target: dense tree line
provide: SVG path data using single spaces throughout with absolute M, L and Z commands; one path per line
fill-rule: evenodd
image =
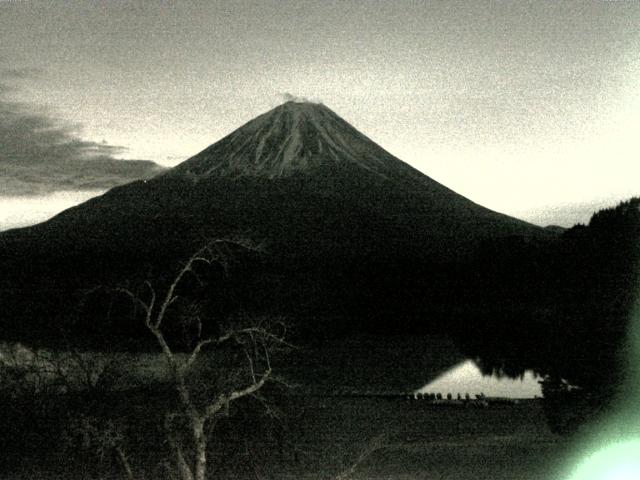
M 563 430 L 579 423 L 562 418 L 562 404 L 574 404 L 568 410 L 575 409 L 578 404 L 585 418 L 605 408 L 620 393 L 629 351 L 628 336 L 634 303 L 637 299 L 640 267 L 640 198 L 633 198 L 614 207 L 596 212 L 587 225 L 577 225 L 565 231 L 558 239 L 542 244 L 529 244 L 517 239 L 511 239 L 499 245 L 491 244 L 482 249 L 470 271 L 467 287 L 475 313 L 457 324 L 457 337 L 468 353 L 478 358 L 486 371 L 516 376 L 526 369 L 533 369 L 546 378 L 543 387 L 552 426 Z

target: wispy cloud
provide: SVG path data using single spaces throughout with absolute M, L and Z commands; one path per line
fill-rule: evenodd
M 40 76 L 43 72 L 43 70 L 38 68 L 32 67 L 4 67 L 0 69 L 0 78 L 5 79 L 23 79 L 32 78 Z
M 322 104 L 321 100 L 317 98 L 309 98 L 307 97 L 294 95 L 288 92 L 284 92 L 279 95 L 281 99 L 285 102 L 291 101 L 297 103 L 309 103 Z
M 0 68 L 0 196 L 31 196 L 60 191 L 103 190 L 141 178 L 147 178 L 160 171 L 161 167 L 151 161 L 137 160 L 122 160 L 114 157 L 126 152 L 126 148 L 84 140 L 80 137 L 80 126 L 69 123 L 39 107 L 9 100 L 6 95 L 15 87 L 13 82 L 40 75 L 42 71 L 32 68 Z

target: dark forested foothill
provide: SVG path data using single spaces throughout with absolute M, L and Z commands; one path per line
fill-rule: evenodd
M 545 377 L 543 388 L 551 420 L 561 430 L 579 425 L 580 410 L 585 417 L 604 408 L 623 386 L 624 366 L 629 354 L 627 335 L 630 327 L 632 309 L 637 299 L 640 261 L 640 198 L 634 198 L 615 207 L 595 212 L 588 225 L 577 225 L 565 231 L 558 239 L 544 244 L 528 244 L 518 241 L 500 245 L 494 242 L 481 251 L 476 261 L 477 283 L 472 281 L 470 291 L 478 313 L 477 322 L 458 324 L 457 337 L 468 353 L 478 357 L 486 370 L 515 376 L 527 369 L 533 369 Z M 570 411 L 574 420 L 569 422 L 562 414 Z

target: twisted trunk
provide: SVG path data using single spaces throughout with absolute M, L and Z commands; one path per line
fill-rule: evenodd
M 195 447 L 195 473 L 194 480 L 205 480 L 207 461 L 206 453 L 207 445 L 207 436 L 204 430 L 205 421 L 201 418 L 193 418 L 193 432 Z

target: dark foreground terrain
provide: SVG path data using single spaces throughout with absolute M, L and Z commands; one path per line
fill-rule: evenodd
M 269 403 L 280 410 L 280 418 L 273 418 L 261 402 L 252 400 L 218 423 L 212 437 L 210 478 L 277 479 L 447 479 L 456 480 L 501 479 L 546 480 L 554 478 L 553 472 L 568 446 L 569 439 L 552 434 L 546 426 L 540 402 L 532 400 L 515 405 L 493 405 L 487 408 L 436 405 L 395 397 L 331 397 L 286 395 Z M 57 400 L 57 407 L 36 408 L 25 399 L 13 405 L 3 405 L 2 440 L 3 462 L 1 479 L 126 479 L 109 439 L 122 434 L 121 444 L 133 467 L 135 478 L 156 479 L 171 478 L 163 461 L 166 457 L 166 439 L 162 431 L 161 411 L 168 395 L 153 395 L 140 391 L 106 395 L 98 399 Z M 91 418 L 95 429 L 79 429 L 77 419 Z M 32 413 L 23 417 L 20 410 Z M 47 408 L 50 418 L 44 417 Z
M 354 479 L 549 479 L 551 474 L 550 468 L 567 440 L 552 434 L 546 426 L 540 404 L 536 401 L 529 401 L 516 405 L 494 405 L 488 408 L 437 406 L 418 401 L 378 398 L 325 398 L 300 400 L 310 412 L 301 421 L 300 448 L 306 450 L 299 466 L 293 466 L 284 478 L 330 478 L 332 473 L 348 469 L 377 435 L 384 435 L 380 442 L 381 448 L 373 452 L 357 466 L 353 474 Z

